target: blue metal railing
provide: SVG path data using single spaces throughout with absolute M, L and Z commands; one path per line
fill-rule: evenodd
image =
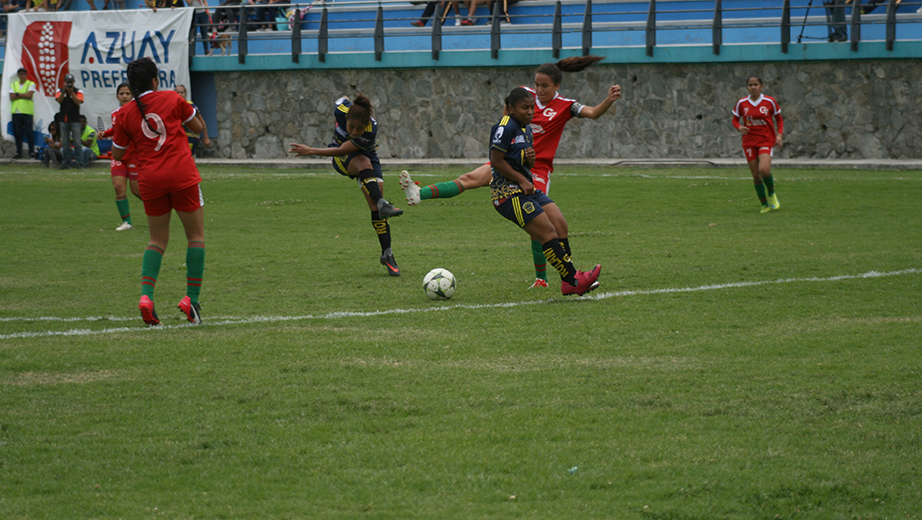
M 728 43 L 777 43 L 784 54 L 798 31 L 797 44 L 805 39 L 825 39 L 825 36 L 804 35 L 804 31 L 828 27 L 824 8 L 806 0 L 737 0 L 683 1 L 570 0 L 522 2 L 509 7 L 508 15 L 501 16 L 500 2 L 494 2 L 494 13 L 473 17 L 488 24 L 463 27 L 441 27 L 447 13 L 436 12 L 425 27 L 411 27 L 410 22 L 418 20 L 421 7 L 408 4 L 405 0 L 358 0 L 264 5 L 213 6 L 208 29 L 213 50 L 220 45 L 222 54 L 235 53 L 241 65 L 249 54 L 291 55 L 292 62 L 298 63 L 302 53 L 314 53 L 322 63 L 331 52 L 370 52 L 379 62 L 387 51 L 428 50 L 436 61 L 444 50 L 490 50 L 494 61 L 502 48 L 548 49 L 558 58 L 562 48 L 579 48 L 584 56 L 596 48 L 643 46 L 650 57 L 658 46 L 710 44 L 715 55 Z M 903 39 L 922 39 L 922 14 L 915 13 L 922 5 L 922 0 L 885 0 L 878 12 L 862 15 L 862 9 L 847 8 L 851 50 L 856 52 L 861 41 L 885 41 L 888 51 L 903 33 Z M 190 58 L 204 47 L 196 25 L 194 44 L 190 46 Z M 900 24 L 906 24 L 907 31 L 896 31 Z M 0 15 L 0 26 L 4 25 L 6 15 Z

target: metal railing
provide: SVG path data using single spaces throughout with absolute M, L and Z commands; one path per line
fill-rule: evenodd
M 564 47 L 565 36 L 580 43 L 566 48 L 578 47 L 585 56 L 593 50 L 593 37 L 602 34 L 642 33 L 647 56 L 653 56 L 658 38 L 665 34 L 685 33 L 708 34 L 713 54 L 719 55 L 729 31 L 744 29 L 777 30 L 781 52 L 787 54 L 794 30 L 800 32 L 796 43 L 803 41 L 805 29 L 830 23 L 820 16 L 808 17 L 813 2 L 779 0 L 775 6 L 747 6 L 742 1 L 716 0 L 707 8 L 675 8 L 687 4 L 700 4 L 704 2 L 672 2 L 668 0 L 643 2 L 612 2 L 585 0 L 558 0 L 554 2 L 523 2 L 510 6 L 508 14 L 502 14 L 500 1 L 494 2 L 494 12 L 484 17 L 489 24 L 446 29 L 434 21 L 444 19 L 446 13 L 435 12 L 429 28 L 410 27 L 410 22 L 418 19 L 419 6 L 410 5 L 404 0 L 359 0 L 348 1 L 255 5 L 212 7 L 213 17 L 206 26 L 212 43 L 219 34 L 229 44 L 236 44 L 238 61 L 244 64 L 252 42 L 290 41 L 287 51 L 275 50 L 274 54 L 290 53 L 292 62 L 299 63 L 303 41 L 315 40 L 317 58 L 323 63 L 330 52 L 330 42 L 338 40 L 371 40 L 375 61 L 381 61 L 386 47 L 393 47 L 395 41 L 409 38 L 419 43 L 427 41 L 433 60 L 439 59 L 445 37 L 463 35 L 469 40 L 488 37 L 492 60 L 497 59 L 505 37 L 550 37 L 549 48 L 556 59 Z M 862 15 L 862 9 L 852 9 L 848 22 L 851 50 L 856 52 L 862 39 L 862 27 L 884 25 L 886 48 L 891 51 L 897 38 L 897 25 L 904 23 L 922 24 L 922 15 L 914 15 L 922 0 L 904 1 L 900 5 L 902 12 L 897 16 L 898 0 L 885 0 L 885 14 Z M 190 57 L 196 56 L 196 50 L 205 39 L 200 37 L 200 25 L 193 28 L 194 39 L 190 48 Z M 271 26 L 274 30 L 253 35 L 253 25 Z M 278 13 L 291 13 L 294 9 L 298 13 L 286 21 L 276 20 Z M 823 6 L 813 6 L 816 12 L 823 13 Z M 0 26 L 4 25 L 6 15 L 0 15 Z M 253 20 L 257 14 L 263 15 L 263 20 Z
M 521 3 L 511 7 L 509 14 L 501 13 L 499 1 L 494 2 L 494 12 L 488 18 L 489 24 L 459 28 L 469 36 L 489 34 L 491 57 L 496 60 L 502 44 L 502 36 L 520 34 L 550 34 L 552 55 L 559 57 L 565 34 L 580 33 L 582 55 L 588 55 L 593 47 L 593 33 L 601 31 L 643 31 L 647 55 L 652 57 L 657 44 L 657 33 L 664 31 L 709 31 L 713 53 L 719 56 L 726 31 L 751 28 L 777 28 L 782 53 L 787 53 L 792 39 L 792 30 L 800 29 L 799 44 L 807 27 L 830 25 L 826 20 L 807 20 L 812 3 L 783 1 L 776 7 L 724 7 L 723 0 L 715 0 L 711 9 L 658 9 L 656 0 L 650 0 L 645 11 L 594 12 L 592 0 L 557 0 L 552 13 L 523 12 L 528 3 Z M 408 8 L 405 1 L 380 0 L 375 1 L 331 2 L 315 2 L 307 13 L 312 16 L 320 9 L 319 19 L 302 19 L 300 9 L 307 7 L 302 4 L 274 5 L 287 12 L 298 8 L 297 14 L 287 22 L 288 30 L 258 35 L 259 40 L 291 40 L 291 58 L 296 64 L 302 51 L 302 39 L 316 38 L 318 60 L 324 62 L 329 51 L 331 38 L 372 38 L 375 61 L 381 61 L 386 42 L 398 37 L 422 37 L 427 30 L 409 27 L 409 23 L 419 17 L 407 15 Z M 857 51 L 863 26 L 877 24 L 886 25 L 886 48 L 891 51 L 896 38 L 896 25 L 900 23 L 920 23 L 922 16 L 900 19 L 896 16 L 897 0 L 886 0 L 886 15 L 861 16 L 862 9 L 852 9 L 849 21 L 851 50 Z M 432 58 L 437 61 L 443 49 L 442 41 L 445 31 L 440 23 L 434 23 L 445 16 L 437 10 L 428 33 Z M 247 26 L 264 22 L 238 23 L 235 36 L 240 64 L 245 63 L 252 31 Z M 234 9 L 244 21 L 260 7 L 243 5 L 229 8 L 215 8 L 216 13 L 222 9 Z M 360 16 L 333 20 L 331 14 L 346 12 Z M 922 6 L 922 2 L 902 2 L 902 6 Z M 627 5 L 600 2 L 595 5 Z M 502 18 L 518 23 L 504 24 Z M 278 26 L 280 22 L 271 21 L 270 25 Z M 768 16 L 759 16 L 763 10 Z

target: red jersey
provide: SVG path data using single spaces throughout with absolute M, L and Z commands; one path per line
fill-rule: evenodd
M 182 125 L 194 118 L 197 111 L 173 90 L 144 92 L 139 98 L 144 103 L 147 122 L 143 121 L 136 101 L 127 104 L 119 109 L 115 127 L 113 146 L 125 150 L 134 143 L 135 149 L 135 161 L 139 169 L 138 181 L 142 199 L 148 200 L 195 185 L 202 181 L 189 149 L 187 137 Z
M 733 125 L 738 129 L 742 126 L 749 128 L 749 133 L 742 136 L 742 147 L 774 147 L 777 134 L 783 134 L 783 121 L 780 108 L 775 100 L 767 96 L 761 95 L 756 101 L 752 101 L 748 96 L 739 100 L 733 110 Z
M 98 138 L 110 138 L 114 136 L 119 107 L 111 112 L 111 127 L 107 130 L 102 131 L 98 133 Z M 111 162 L 111 167 L 114 168 L 122 163 L 127 164 L 133 162 L 134 148 L 133 142 L 125 151 L 122 161 L 117 161 L 113 158 Z
M 551 172 L 553 171 L 553 161 L 565 125 L 572 118 L 578 115 L 583 105 L 571 99 L 562 98 L 558 93 L 547 105 L 542 106 L 537 98 L 535 90 L 527 87 L 523 87 L 535 96 L 535 113 L 531 125 L 534 136 L 534 147 L 536 155 L 535 167 L 542 167 Z

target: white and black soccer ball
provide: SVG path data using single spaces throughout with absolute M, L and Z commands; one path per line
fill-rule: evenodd
M 432 300 L 445 299 L 451 298 L 456 289 L 457 282 L 453 274 L 449 271 L 443 268 L 435 268 L 425 275 L 423 282 L 423 288 L 427 296 Z

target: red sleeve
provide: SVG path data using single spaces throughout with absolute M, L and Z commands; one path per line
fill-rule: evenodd
M 182 98 L 179 94 L 176 94 L 177 100 L 177 107 L 179 111 L 179 116 L 181 121 L 185 123 L 192 119 L 195 115 L 196 111 L 193 107 L 191 103 Z
M 106 139 L 114 135 L 114 127 L 112 127 L 108 129 L 100 132 L 98 132 L 97 137 L 100 139 Z
M 776 127 L 776 134 L 779 135 L 783 135 L 784 131 L 784 125 L 782 116 L 779 112 L 775 117 L 777 122 Z
M 736 116 L 735 115 L 732 119 L 732 123 L 734 127 L 738 130 L 739 130 L 741 126 L 739 122 L 739 118 Z
M 121 123 L 121 117 L 112 128 L 113 136 L 113 146 L 124 149 L 128 148 L 131 143 L 131 139 L 123 125 Z

